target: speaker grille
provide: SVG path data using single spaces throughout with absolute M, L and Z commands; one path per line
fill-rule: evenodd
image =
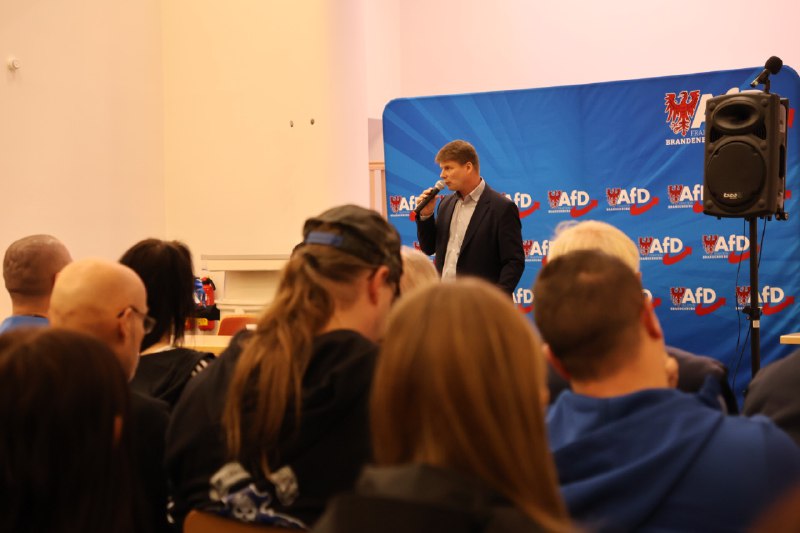
M 766 163 L 760 153 L 750 144 L 743 142 L 730 142 L 720 147 L 709 159 L 706 168 L 706 184 L 715 201 L 733 211 L 743 211 L 752 205 L 758 198 L 765 184 L 766 174 Z
M 767 129 L 764 123 L 761 122 L 755 126 L 751 132 L 755 136 L 763 140 L 767 140 Z M 713 143 L 723 138 L 726 134 L 720 131 L 719 129 L 712 127 L 709 132 L 708 138 L 708 142 Z

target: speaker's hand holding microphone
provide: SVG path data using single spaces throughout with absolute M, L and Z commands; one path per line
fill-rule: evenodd
M 440 191 L 444 189 L 446 185 L 444 180 L 438 180 L 435 186 L 425 190 L 421 195 L 416 198 L 416 207 L 410 215 L 411 220 L 414 221 L 421 217 L 428 217 L 432 215 L 436 205 L 433 200 Z

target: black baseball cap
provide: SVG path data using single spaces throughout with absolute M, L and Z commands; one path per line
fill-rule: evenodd
M 304 244 L 318 244 L 332 246 L 344 252 L 359 258 L 374 266 L 386 265 L 390 271 L 389 281 L 398 282 L 402 274 L 401 243 L 400 237 L 395 227 L 375 211 L 356 205 L 349 204 L 332 208 L 315 217 L 307 219 L 303 229 Z M 339 230 L 339 234 L 318 228 L 324 225 L 332 226 Z

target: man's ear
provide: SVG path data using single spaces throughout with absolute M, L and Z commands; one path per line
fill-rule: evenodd
M 132 325 L 130 318 L 132 311 L 129 307 L 123 313 L 117 320 L 115 327 L 115 332 L 118 342 L 125 343 L 133 333 L 131 329 Z
M 641 322 L 645 330 L 652 339 L 663 339 L 664 335 L 654 308 L 649 300 L 646 299 L 642 307 L 641 316 Z
M 367 278 L 367 283 L 368 295 L 371 303 L 374 305 L 378 303 L 380 290 L 387 284 L 387 280 L 390 272 L 388 267 L 385 265 L 380 265 L 372 275 Z
M 571 377 L 569 373 L 565 368 L 562 363 L 553 353 L 548 344 L 543 343 L 542 348 L 544 355 L 550 366 L 552 366 L 558 375 L 567 381 L 571 381 Z

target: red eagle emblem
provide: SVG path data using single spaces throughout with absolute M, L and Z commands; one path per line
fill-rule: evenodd
M 558 207 L 561 198 L 562 192 L 561 190 L 554 190 L 552 191 L 548 191 L 548 199 L 550 208 L 554 209 Z
M 703 245 L 705 253 L 709 255 L 713 254 L 715 250 L 716 245 L 718 241 L 719 237 L 718 235 L 703 235 Z
M 686 291 L 686 287 L 670 287 L 670 294 L 673 305 L 681 305 L 684 296 Z
M 638 237 L 639 250 L 641 255 L 649 255 L 654 239 L 653 237 Z
M 617 205 L 618 203 L 621 192 L 621 188 L 606 188 L 606 195 L 607 203 L 612 207 Z
M 675 93 L 666 93 L 665 98 L 665 112 L 668 115 L 666 120 L 670 125 L 671 130 L 675 133 L 681 133 L 684 137 L 690 129 L 691 122 L 699 102 L 700 94 L 700 90 L 694 90 L 690 92 L 686 91 L 681 91 L 677 99 Z
M 680 200 L 681 195 L 683 191 L 683 185 L 668 185 L 667 190 L 670 202 L 673 204 L 678 203 Z
M 736 286 L 736 296 L 738 305 L 743 306 L 748 305 L 750 300 L 751 290 L 751 286 Z
M 533 244 L 533 240 L 523 240 L 523 248 L 525 257 L 529 257 L 531 255 Z
M 394 195 L 390 196 L 390 206 L 393 213 L 397 213 L 398 212 L 402 197 L 398 195 Z

